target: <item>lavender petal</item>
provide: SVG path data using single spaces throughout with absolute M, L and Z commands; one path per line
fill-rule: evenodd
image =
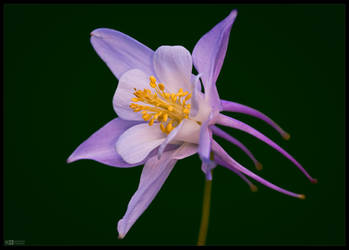
M 199 142 L 198 151 L 201 161 L 202 159 L 202 164 L 201 168 L 202 170 L 205 174 L 207 179 L 210 180 L 212 179 L 212 175 L 211 173 L 212 169 L 216 166 L 215 162 L 211 158 L 211 150 L 212 132 L 209 127 L 210 124 L 213 117 L 212 112 L 211 112 L 207 120 L 201 125 Z
M 225 56 L 228 44 L 231 27 L 234 22 L 237 15 L 237 11 L 233 10 L 226 18 L 219 23 L 201 38 L 197 43 L 194 48 L 192 55 L 193 59 L 193 63 L 198 72 L 202 74 L 203 84 L 205 89 L 205 93 L 208 93 L 208 97 L 211 104 L 216 110 L 221 110 L 221 106 L 217 89 L 215 84 L 221 69 Z
M 174 166 L 178 159 L 184 158 L 190 156 L 196 151 L 192 144 L 188 144 L 186 143 L 177 149 L 165 152 L 163 157 L 159 160 L 156 155 L 152 157 L 146 162 L 142 172 L 139 185 L 137 190 L 131 199 L 128 205 L 127 210 L 123 218 L 119 220 L 117 229 L 119 233 L 119 238 L 123 238 L 127 233 L 132 226 L 150 204 L 157 194 L 161 188 Z
M 123 238 L 127 233 L 132 226 L 150 204 L 157 194 L 161 188 L 174 166 L 177 161 L 170 158 L 170 154 L 171 153 L 168 152 L 164 153 L 167 156 L 158 161 L 157 157 L 153 157 L 148 160 L 145 165 L 142 172 L 140 182 L 137 190 L 131 199 L 128 205 L 127 210 L 124 216 L 118 223 L 117 229 L 119 233 L 119 238 Z
M 83 159 L 88 159 L 96 161 L 110 166 L 126 168 L 141 165 L 145 162 L 143 161 L 138 163 L 130 164 L 124 161 L 121 157 L 117 152 L 115 148 L 115 144 L 118 139 L 125 131 L 131 127 L 140 123 L 141 122 L 129 121 L 123 120 L 119 118 L 116 118 L 109 122 L 93 134 L 86 140 L 81 144 L 78 147 L 69 157 L 67 160 L 68 163 Z
M 148 75 L 154 75 L 152 59 L 154 53 L 151 49 L 129 36 L 118 31 L 106 28 L 99 28 L 91 31 L 91 41 L 92 45 L 97 53 L 107 65 L 114 75 L 119 79 L 123 73 L 131 69 L 137 68 L 143 71 Z

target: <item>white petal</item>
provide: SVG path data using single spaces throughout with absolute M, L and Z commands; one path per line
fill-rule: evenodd
M 201 84 L 200 79 L 201 75 L 199 74 L 196 76 L 192 75 L 192 83 L 193 87 L 192 98 L 190 99 L 192 107 L 191 108 L 190 116 L 192 117 L 196 116 L 200 108 L 200 103 L 204 101 L 204 95 L 201 91 Z
M 168 91 L 172 93 L 176 93 L 180 88 L 191 93 L 192 89 L 191 79 L 192 65 L 192 58 L 190 52 L 181 46 L 161 46 L 155 51 L 153 59 L 154 69 L 159 81 L 163 83 Z
M 125 161 L 130 164 L 139 162 L 143 160 L 151 151 L 162 143 L 165 139 L 165 135 L 160 129 L 159 124 L 155 124 L 152 126 L 150 126 L 146 123 L 141 123 L 143 124 L 136 125 L 130 128 L 123 133 L 118 140 L 116 144 L 116 150 Z
M 194 121 L 192 120 L 186 119 L 181 123 L 183 123 L 182 127 L 178 132 L 175 137 L 174 140 L 179 141 L 188 142 L 196 144 L 198 144 L 199 140 L 200 132 L 200 125 Z
M 126 72 L 122 75 L 120 79 L 115 93 L 113 99 L 113 106 L 115 111 L 119 117 L 125 120 L 139 120 L 143 121 L 142 115 L 138 112 L 134 112 L 129 106 L 132 101 L 130 100 L 134 97 L 134 88 L 139 89 L 150 88 L 149 83 L 149 77 L 151 77 L 147 75 L 142 71 L 137 69 L 133 69 Z
M 198 145 L 197 144 L 189 143 L 184 143 L 182 146 L 177 149 L 175 155 L 173 157 L 178 160 L 178 159 L 182 159 L 190 156 L 196 153 L 197 153 L 198 147 Z
M 194 109 L 194 110 L 193 114 L 191 111 L 190 116 L 191 118 L 196 121 L 201 121 L 199 122 L 203 123 L 208 119 L 209 115 L 212 111 L 212 108 L 208 101 L 205 97 L 204 94 L 195 90 L 192 99 L 193 99 L 191 103 L 192 103 L 192 109 Z M 216 113 L 215 111 L 213 116 L 215 116 L 217 112 Z

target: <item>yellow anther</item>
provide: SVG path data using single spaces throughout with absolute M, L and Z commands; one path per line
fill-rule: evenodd
M 152 118 L 149 122 L 149 126 L 152 126 L 154 122 L 154 118 Z
M 156 86 L 156 83 L 151 81 L 150 83 L 149 83 L 152 88 L 156 88 L 157 84 Z
M 161 91 L 163 91 L 165 89 L 164 84 L 160 83 L 159 82 L 158 86 Z
M 185 99 L 185 101 L 187 101 L 191 98 L 192 94 L 191 93 L 187 95 Z
M 166 128 L 166 132 L 169 133 L 172 131 L 173 127 L 171 122 L 167 124 Z
M 158 119 L 158 121 L 161 121 L 162 112 L 158 112 L 155 116 L 154 114 L 154 119 Z
M 146 121 L 147 121 L 152 117 L 148 114 L 145 114 L 141 117 Z
M 163 114 L 162 118 L 163 122 L 166 122 L 168 118 L 168 114 L 166 113 L 164 114 Z
M 154 76 L 150 76 L 149 80 L 150 78 L 150 82 L 156 83 L 156 78 Z
M 151 88 L 137 89 L 135 87 L 133 93 L 134 97 L 130 99 L 133 102 L 138 102 L 144 105 L 140 105 L 135 103 L 130 103 L 129 107 L 135 112 L 140 112 L 144 121 L 148 121 L 149 126 L 151 126 L 156 122 L 160 122 L 160 128 L 162 132 L 168 134 L 176 127 L 180 124 L 183 119 L 189 118 L 190 110 L 192 105 L 184 103 L 191 98 L 191 94 L 186 91 L 184 93 L 182 88 L 179 88 L 178 93 L 169 93 L 165 91 L 165 87 L 163 83 L 156 83 L 156 79 L 154 76 L 150 76 L 149 79 L 150 80 L 149 84 Z M 151 89 L 153 88 L 153 93 Z
M 166 133 L 166 130 L 163 124 L 161 122 L 160 127 L 161 131 L 165 133 Z

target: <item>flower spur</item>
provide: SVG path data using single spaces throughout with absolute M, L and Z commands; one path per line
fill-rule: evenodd
M 195 46 L 192 54 L 182 46 L 162 46 L 154 51 L 130 37 L 118 31 L 102 28 L 94 30 L 91 34 L 91 42 L 97 53 L 107 65 L 119 82 L 113 98 L 113 107 L 118 116 L 96 132 L 81 144 L 66 161 L 71 162 L 82 159 L 91 159 L 110 166 L 125 168 L 144 165 L 137 190 L 129 202 L 126 213 L 118 223 L 119 238 L 123 238 L 155 197 L 178 160 L 185 158 L 198 153 L 202 161 L 202 169 L 208 180 L 212 179 L 212 170 L 218 165 L 228 168 L 242 178 L 250 187 L 253 192 L 257 189 L 246 176 L 250 177 L 272 189 L 294 197 L 304 199 L 304 195 L 291 192 L 281 188 L 260 177 L 237 162 L 213 139 L 213 135 L 221 137 L 239 147 L 251 158 L 258 170 L 263 167 L 242 143 L 216 126 L 216 124 L 231 127 L 249 133 L 274 148 L 295 164 L 312 183 L 316 182 L 294 158 L 274 142 L 247 124 L 222 114 L 221 111 L 244 113 L 261 119 L 277 130 L 283 138 L 288 139 L 289 135 L 267 116 L 256 110 L 241 104 L 220 99 L 215 85 L 225 57 L 231 28 L 238 13 L 234 9 L 229 15 L 201 38 Z M 191 73 L 193 64 L 198 72 L 196 76 Z M 204 88 L 202 93 L 201 81 Z

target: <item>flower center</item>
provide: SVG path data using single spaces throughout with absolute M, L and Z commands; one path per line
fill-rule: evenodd
M 182 120 L 189 117 L 190 110 L 192 105 L 185 103 L 191 98 L 192 94 L 187 92 L 183 92 L 181 87 L 177 93 L 169 93 L 165 91 L 165 87 L 163 83 L 156 84 L 156 79 L 154 76 L 150 76 L 150 85 L 154 90 L 154 94 L 150 89 L 138 90 L 134 87 L 134 93 L 135 97 L 130 100 L 133 102 L 140 102 L 147 105 L 142 105 L 134 103 L 130 103 L 130 108 L 132 108 L 134 112 L 142 112 L 142 117 L 145 121 L 149 121 L 149 124 L 151 127 L 156 119 L 160 124 L 160 128 L 164 133 L 169 134 L 174 128 L 178 126 Z

